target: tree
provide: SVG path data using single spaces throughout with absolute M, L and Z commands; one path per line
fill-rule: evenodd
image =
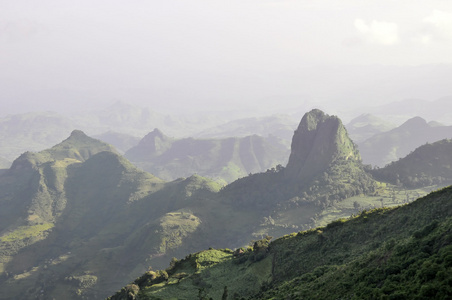
M 173 257 L 170 262 L 170 269 L 174 268 L 178 262 L 178 259 L 174 257 Z
M 222 300 L 227 300 L 228 296 L 228 290 L 226 285 L 224 288 L 223 296 L 222 294 Z

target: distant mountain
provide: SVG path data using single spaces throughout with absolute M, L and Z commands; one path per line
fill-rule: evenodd
M 16 115 L 12 115 L 0 118 L 0 139 L 2 143 L 0 147 L 0 156 L 12 162 L 19 154 L 28 151 L 40 151 L 54 145 L 69 135 L 69 134 L 75 127 L 74 122 L 67 118 L 52 112 L 39 112 Z
M 366 164 L 376 165 L 381 167 L 389 163 L 405 156 L 418 147 L 426 143 L 431 143 L 446 138 L 452 138 L 452 126 L 440 126 L 436 123 L 432 124 L 427 123 L 423 118 L 418 117 L 414 117 L 398 127 L 386 132 L 378 134 L 358 144 L 363 161 Z
M 69 135 L 71 131 L 77 128 L 91 135 L 102 138 L 118 147 L 119 151 L 123 153 L 139 142 L 134 137 L 143 136 L 154 128 L 161 128 L 172 135 L 180 137 L 189 136 L 206 128 L 226 122 L 227 118 L 221 117 L 216 113 L 201 115 L 170 116 L 155 112 L 148 108 L 138 107 L 122 102 L 118 102 L 103 109 L 74 113 L 63 115 L 53 112 L 37 112 L 7 116 L 0 118 L 0 139 L 2 143 L 0 147 L 0 156 L 11 161 L 24 152 L 29 151 L 40 151 L 54 145 Z
M 1 157 L 0 158 L 0 169 L 6 169 L 10 167 L 11 166 L 11 162 L 10 162 L 7 160 Z
M 118 150 L 122 153 L 124 153 L 128 150 L 137 145 L 140 140 L 140 138 L 127 134 L 112 131 L 108 131 L 102 134 L 94 135 L 93 137 L 108 143 L 112 145 Z
M 141 168 L 166 180 L 173 180 L 180 177 L 186 177 L 196 173 L 200 175 L 224 182 L 230 182 L 251 173 L 261 172 L 286 162 L 288 154 L 284 146 L 279 143 L 277 138 L 267 139 L 256 135 L 238 138 L 204 139 L 185 138 L 176 140 L 168 137 L 159 130 L 155 129 L 144 137 L 139 144 L 126 152 L 125 157 Z
M 362 114 L 351 121 L 344 127 L 346 127 L 350 137 L 355 143 L 361 142 L 377 134 L 388 131 L 396 127 L 397 126 L 382 119 L 370 114 Z
M 225 119 L 214 114 L 197 116 L 195 115 L 182 115 L 184 116 L 163 114 L 146 107 L 135 106 L 124 102 L 119 101 L 101 110 L 88 111 L 71 115 L 69 116 L 77 124 L 84 126 L 83 128 L 93 134 L 99 134 L 108 131 L 114 131 L 124 133 L 135 136 L 143 136 L 155 128 L 160 128 L 171 135 L 179 137 L 189 136 L 206 128 L 214 126 L 225 122 Z
M 443 123 L 447 125 L 452 125 L 452 96 L 448 96 L 433 101 L 429 101 L 420 99 L 408 99 L 394 102 L 370 109 L 371 113 L 378 116 L 383 117 L 394 122 L 405 120 L 417 116 L 430 120 L 435 120 Z
M 204 138 L 214 138 L 237 137 L 243 137 L 256 134 L 264 137 L 271 136 L 279 137 L 284 140 L 290 141 L 297 123 L 295 119 L 288 115 L 272 115 L 272 116 L 248 118 L 234 120 L 226 123 L 203 131 L 195 135 L 195 137 Z
M 372 173 L 377 179 L 410 188 L 414 188 L 428 186 L 435 184 L 452 184 L 452 140 L 446 139 L 430 144 L 426 144 L 416 149 L 405 157 L 389 164 L 383 168 L 374 169 Z
M 338 220 L 326 226 L 287 235 L 270 243 L 271 236 L 251 243 L 250 247 L 235 250 L 225 249 L 211 249 L 187 255 L 184 259 L 172 261 L 170 267 L 165 270 L 147 272 L 109 298 L 111 300 L 136 299 L 228 299 L 232 298 L 261 299 L 366 299 L 370 298 L 407 299 L 448 299 L 452 297 L 451 280 L 452 250 L 452 189 L 449 187 L 407 205 L 391 209 L 379 209 L 363 212 L 356 217 Z

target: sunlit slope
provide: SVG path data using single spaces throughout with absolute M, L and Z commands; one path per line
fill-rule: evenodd
M 327 299 L 348 298 L 355 299 L 388 297 L 405 299 L 412 298 L 450 298 L 452 294 L 451 282 L 452 260 L 452 187 L 431 194 L 408 205 L 391 209 L 380 209 L 364 212 L 353 218 L 335 221 L 327 226 L 285 236 L 270 243 L 265 239 L 255 242 L 250 248 L 233 251 L 226 249 L 213 249 L 191 254 L 181 261 L 174 261 L 166 271 L 149 271 L 109 299 L 221 299 L 243 298 L 248 299 Z

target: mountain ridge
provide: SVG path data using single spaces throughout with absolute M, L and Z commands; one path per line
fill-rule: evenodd
M 300 132 L 311 130 L 314 137 L 322 131 L 317 149 L 327 149 L 323 151 L 309 149 L 307 158 L 317 154 L 324 164 L 315 167 L 313 177 L 289 180 L 282 165 L 275 166 L 262 173 L 251 174 L 225 186 L 196 174 L 167 182 L 137 168 L 108 145 L 92 139 L 77 131 L 62 143 L 39 154 L 27 154 L 21 159 L 31 156 L 30 168 L 16 169 L 0 176 L 0 289 L 8 291 L 1 298 L 27 298 L 42 297 L 62 299 L 103 298 L 148 270 L 165 267 L 171 257 L 181 257 L 207 248 L 242 247 L 251 240 L 262 241 L 255 244 L 256 252 L 246 256 L 263 262 L 264 275 L 271 269 L 272 260 L 265 257 L 267 235 L 282 236 L 292 232 L 316 227 L 329 218 L 336 219 L 339 214 L 349 215 L 382 203 L 394 205 L 399 198 L 396 187 L 377 182 L 370 177 L 339 119 L 315 110 L 306 114 L 306 121 L 300 122 Z M 231 251 L 216 252 L 219 260 L 227 259 Z M 295 144 L 301 143 L 305 135 L 295 137 Z M 199 260 L 199 264 L 209 266 L 208 258 Z M 252 137 L 244 143 L 253 148 Z M 238 276 L 242 282 L 252 282 L 244 278 Z M 305 149 L 294 146 L 295 151 Z M 250 272 L 244 272 L 248 276 L 255 276 Z M 200 285 L 207 281 L 201 277 Z
M 374 165 L 381 167 L 389 163 L 405 156 L 418 147 L 428 142 L 431 143 L 446 138 L 452 138 L 452 126 L 437 126 L 427 123 L 422 117 L 415 117 L 408 120 L 398 127 L 386 132 L 378 134 L 360 143 L 359 148 L 364 163 Z
M 452 296 L 452 290 L 449 283 L 452 278 L 448 272 L 452 266 L 450 256 L 452 252 L 452 204 L 450 200 L 452 190 L 451 186 L 419 199 L 410 204 L 390 209 L 378 209 L 364 212 L 347 220 L 338 220 L 326 226 L 287 235 L 270 243 L 271 236 L 255 242 L 252 246 L 235 250 L 225 249 L 212 249 L 190 254 L 180 261 L 175 261 L 165 270 L 147 272 L 109 298 L 111 300 L 134 299 L 168 299 L 182 295 L 187 299 L 240 297 L 248 299 L 290 299 L 309 298 L 335 299 L 339 296 L 345 298 L 389 297 L 414 298 L 446 298 Z

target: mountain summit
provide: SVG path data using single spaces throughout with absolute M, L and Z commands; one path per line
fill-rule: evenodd
M 155 157 L 160 155 L 169 149 L 170 149 L 172 144 L 174 140 L 171 138 L 165 135 L 162 131 L 157 128 L 155 128 L 152 132 L 148 133 L 139 143 L 138 145 L 130 149 L 126 152 L 126 156 L 133 161 L 140 161 L 148 159 L 150 157 Z
M 360 161 L 361 159 L 356 147 L 350 139 L 344 126 L 339 118 L 335 116 L 329 116 L 317 108 L 304 115 L 292 139 L 291 152 L 285 173 L 290 180 L 302 181 L 309 177 L 317 176 L 329 168 L 331 164 L 340 159 Z

